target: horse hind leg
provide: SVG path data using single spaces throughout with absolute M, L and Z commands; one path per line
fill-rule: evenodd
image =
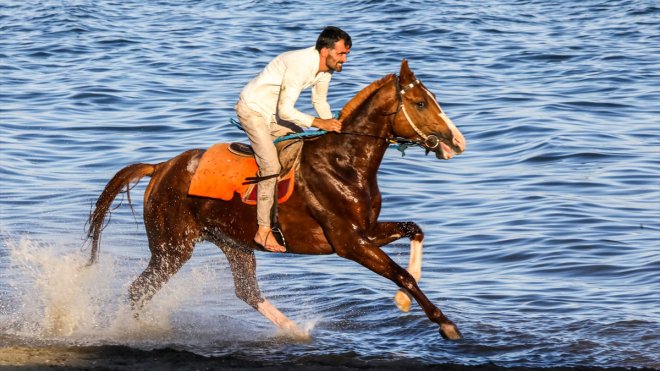
M 299 339 L 309 339 L 309 334 L 287 317 L 280 311 L 268 300 L 262 297 L 258 284 L 256 273 L 256 261 L 254 251 L 235 247 L 233 248 L 218 244 L 226 256 L 233 276 L 236 296 L 255 309 L 287 335 Z
M 191 258 L 196 240 L 195 236 L 185 233 L 181 233 L 176 235 L 149 237 L 149 243 L 152 256 L 147 267 L 129 287 L 129 299 L 133 310 L 136 315 L 144 306 L 183 265 Z
M 191 256 L 157 255 L 153 254 L 147 267 L 129 287 L 129 298 L 132 309 L 137 316 L 144 306 L 184 264 Z
M 151 258 L 147 267 L 129 288 L 129 298 L 135 315 L 191 257 L 195 244 L 200 238 L 201 232 L 200 227 L 195 217 L 194 207 L 187 195 L 187 185 L 192 175 L 189 169 L 201 152 L 196 150 L 190 150 L 160 165 L 158 172 L 154 173 L 144 195 L 144 223 L 149 243 Z

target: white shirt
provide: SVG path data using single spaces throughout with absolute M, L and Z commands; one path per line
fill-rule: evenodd
M 273 121 L 277 118 L 294 123 L 299 126 L 307 128 L 311 126 L 315 117 L 295 109 L 295 104 L 302 90 L 313 87 L 311 96 L 312 104 L 319 117 L 323 119 L 332 118 L 332 113 L 327 100 L 327 94 L 332 72 L 319 72 L 320 54 L 314 47 L 304 49 L 290 51 L 279 55 L 268 64 L 261 73 L 248 83 L 241 92 L 240 97 L 250 108 L 260 113 L 269 121 Z

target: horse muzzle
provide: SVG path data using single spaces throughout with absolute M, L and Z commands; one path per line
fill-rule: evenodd
M 451 141 L 451 142 L 445 139 L 434 134 L 430 134 L 424 141 L 422 145 L 426 148 L 426 153 L 431 152 L 435 152 L 436 158 L 441 159 L 448 160 L 457 155 L 463 152 L 464 146 L 461 146 L 461 142 L 455 139 Z

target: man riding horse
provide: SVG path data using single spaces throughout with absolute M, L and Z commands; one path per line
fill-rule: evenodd
M 328 131 L 341 132 L 342 122 L 333 118 L 327 99 L 329 83 L 334 72 L 340 72 L 346 60 L 352 44 L 350 36 L 339 28 L 328 26 L 321 32 L 314 47 L 286 52 L 278 56 L 267 65 L 262 72 L 245 86 L 235 107 L 238 118 L 250 141 L 259 170 L 259 181 L 257 199 L 257 216 L 258 230 L 253 240 L 270 252 L 285 252 L 286 248 L 280 244 L 271 232 L 274 227 L 277 232 L 281 233 L 276 225 L 277 205 L 275 198 L 277 178 L 281 170 L 278 154 L 273 139 L 313 126 Z M 295 104 L 302 90 L 312 87 L 312 103 L 319 117 L 313 117 L 296 109 Z
M 258 103 L 270 102 L 270 111 L 247 107 L 250 98 L 242 99 L 236 107 L 249 135 L 255 133 L 257 152 L 260 145 L 272 145 L 272 137 L 287 132 L 284 119 L 295 120 L 302 126 L 313 125 L 331 131 L 320 136 L 303 139 L 288 198 L 280 204 L 277 222 L 287 236 L 286 251 L 291 254 L 334 254 L 353 261 L 396 284 L 399 288 L 393 300 L 401 311 L 408 312 L 414 299 L 432 323 L 438 324 L 441 336 L 448 339 L 461 339 L 459 328 L 425 295 L 418 283 L 421 278 L 423 231 L 414 221 L 379 221 L 383 198 L 378 186 L 378 170 L 391 143 L 419 146 L 439 159 L 448 160 L 465 151 L 466 141 L 462 134 L 442 109 L 435 96 L 414 74 L 404 58 L 398 74 L 391 73 L 367 85 L 340 109 L 339 120 L 332 120 L 325 98 L 330 72 L 340 70 L 350 47 L 350 38 L 340 35 L 337 39 L 321 40 L 320 50 L 308 49 L 286 53 L 277 59 L 246 88 L 244 97 L 256 97 Z M 257 173 L 255 159 L 226 151 L 230 144 L 218 143 L 208 149 L 190 149 L 170 159 L 157 163 L 138 162 L 120 169 L 104 188 L 89 219 L 88 235 L 92 245 L 90 263 L 95 262 L 99 255 L 101 233 L 114 200 L 122 192 L 127 193 L 142 177 L 152 177 L 144 193 L 143 216 L 151 257 L 147 266 L 128 288 L 131 306 L 137 313 L 192 256 L 195 245 L 203 240 L 218 246 L 227 258 L 232 274 L 236 295 L 289 335 L 308 337 L 307 333 L 282 313 L 260 291 L 257 278 L 255 252 L 269 246 L 271 250 L 283 251 L 269 239 L 268 233 L 260 234 L 254 220 L 257 216 L 256 209 L 246 196 L 252 192 L 241 188 L 245 180 Z M 315 85 L 313 95 L 320 118 L 316 118 L 294 111 L 293 105 L 303 87 Z M 410 239 L 410 259 L 407 268 L 400 267 L 382 248 L 401 238 Z M 304 56 L 313 60 L 305 74 L 288 75 L 296 68 L 287 66 L 292 58 L 302 67 Z M 199 177 L 214 190 L 222 189 L 220 195 L 192 192 Z M 274 157 L 275 169 L 261 170 L 262 179 L 278 171 L 279 165 Z M 284 75 L 269 86 L 267 82 L 278 70 Z M 218 178 L 204 176 L 206 169 L 216 169 Z M 270 101 L 257 99 L 258 93 L 277 98 Z M 331 27 L 327 33 L 337 36 L 341 31 Z M 214 166 L 221 164 L 245 164 L 231 167 Z M 245 111 L 255 117 L 246 119 Z M 275 192 L 268 190 L 267 199 Z

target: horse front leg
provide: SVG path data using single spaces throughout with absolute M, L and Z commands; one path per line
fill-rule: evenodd
M 363 239 L 356 241 L 357 243 L 348 248 L 341 248 L 337 249 L 337 254 L 343 257 L 357 262 L 376 273 L 391 280 L 401 288 L 406 290 L 418 303 L 422 308 L 429 319 L 440 326 L 439 330 L 442 337 L 451 340 L 457 340 L 462 338 L 462 335 L 455 324 L 444 315 L 441 310 L 432 303 L 426 296 L 419 287 L 414 277 L 407 271 L 401 267 L 377 246 L 374 245 Z
M 416 282 L 419 282 L 421 278 L 422 254 L 423 240 L 424 236 L 420 227 L 415 222 L 378 222 L 368 235 L 368 239 L 373 243 L 379 246 L 383 246 L 401 238 L 406 237 L 410 238 L 410 252 L 408 265 L 406 270 L 412 275 Z M 397 307 L 403 312 L 409 312 L 412 302 L 412 296 L 403 289 L 399 289 L 394 297 L 394 301 Z

